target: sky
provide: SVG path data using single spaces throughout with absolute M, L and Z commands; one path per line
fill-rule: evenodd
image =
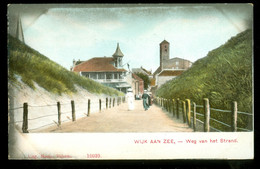
M 43 10 L 41 14 L 28 13 L 21 16 L 24 32 L 25 43 L 69 70 L 72 65 L 73 59 L 78 60 L 88 60 L 94 57 L 111 57 L 115 52 L 118 42 L 123 55 L 123 64 L 129 63 L 130 69 L 135 68 L 142 67 L 153 72 L 159 67 L 159 45 L 163 40 L 167 40 L 170 44 L 170 58 L 178 57 L 194 62 L 199 59 L 206 56 L 208 52 L 218 47 L 223 44 L 233 36 L 251 27 L 253 17 L 252 16 L 253 8 L 251 4 L 210 5 L 196 4 L 191 5 L 171 4 L 149 5 L 122 5 L 102 6 L 96 5 L 95 7 L 86 5 L 82 6 L 59 6 L 49 7 Z M 41 5 L 37 5 L 33 7 L 41 7 Z M 127 69 L 126 64 L 123 68 Z

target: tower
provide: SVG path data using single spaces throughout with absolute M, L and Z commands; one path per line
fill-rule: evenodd
M 162 70 L 164 67 L 164 63 L 168 61 L 166 60 L 169 60 L 169 44 L 170 46 L 169 42 L 168 42 L 165 40 L 161 42 L 160 45 L 160 66 Z
M 16 37 L 18 39 L 24 43 L 25 43 L 24 38 L 24 36 L 22 26 L 20 15 L 19 17 L 18 15 L 17 22 Z
M 113 56 L 115 62 L 115 66 L 116 68 L 121 67 L 122 67 L 123 63 L 122 62 L 123 55 L 124 56 L 120 49 L 119 44 L 120 43 L 117 43 L 117 47 L 115 53 L 111 56 Z

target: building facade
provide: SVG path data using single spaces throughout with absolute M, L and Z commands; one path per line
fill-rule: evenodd
M 152 91 L 154 91 L 158 88 L 163 84 L 170 80 L 171 80 L 182 74 L 182 73 L 188 69 L 192 66 L 192 62 L 188 60 L 177 57 L 171 58 L 170 60 L 170 44 L 168 41 L 164 40 L 159 44 L 160 56 L 160 65 L 157 69 L 153 74 L 153 78 L 155 79 L 155 86 L 153 86 Z
M 136 74 L 132 73 L 132 83 L 133 93 L 136 97 L 142 95 L 144 92 L 144 81 L 138 76 Z
M 150 80 L 150 84 L 148 85 L 148 89 L 146 90 L 150 90 L 152 86 L 153 88 L 155 85 L 155 79 L 153 77 L 152 71 L 151 70 L 149 71 L 141 66 L 140 68 L 132 68 L 132 72 L 135 73 L 141 73 L 148 76 Z
M 120 49 L 119 44 L 117 44 L 117 47 L 115 53 L 111 56 L 113 57 L 97 57 L 90 59 L 86 61 L 73 61 L 73 65 L 71 69 L 71 71 L 76 72 L 78 72 L 80 75 L 91 79 L 105 85 L 116 89 L 125 93 L 126 93 L 127 89 L 131 88 L 131 84 L 127 83 L 127 72 L 123 67 L 123 56 L 124 56 Z

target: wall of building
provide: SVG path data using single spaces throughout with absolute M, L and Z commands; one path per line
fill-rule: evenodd
M 179 58 L 171 58 L 173 59 L 169 59 L 168 61 L 165 61 L 164 65 L 164 69 L 187 69 L 191 66 L 191 62 L 190 61 Z
M 157 79 L 156 79 L 158 87 L 160 87 L 160 86 L 168 81 L 173 79 L 177 77 L 175 76 L 157 76 Z
M 132 83 L 131 84 L 133 91 L 133 93 L 134 95 L 143 94 L 144 90 L 144 85 L 143 81 L 140 81 L 136 79 L 132 78 Z

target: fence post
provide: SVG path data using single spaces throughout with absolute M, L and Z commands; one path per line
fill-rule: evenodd
M 72 114 L 72 121 L 75 121 L 76 120 L 75 115 L 75 105 L 74 100 L 71 100 Z
M 166 99 L 167 105 L 167 111 L 170 112 L 169 109 L 169 99 Z
M 169 113 L 169 103 L 167 98 L 166 100 L 166 108 Z
M 164 107 L 164 98 L 162 98 L 162 110 Z
M 204 98 L 203 100 L 204 104 L 204 132 L 209 132 L 210 130 L 210 109 L 209 102 L 208 98 Z
M 193 102 L 193 125 L 194 133 L 196 130 L 196 104 L 197 103 Z
M 109 108 L 111 108 L 111 96 L 109 99 Z
M 90 116 L 90 108 L 91 104 L 90 101 L 92 100 L 88 99 L 88 109 L 87 116 Z
M 174 117 L 175 115 L 175 109 L 174 111 L 175 105 L 175 101 L 176 100 L 172 99 L 172 112 Z
M 29 133 L 28 130 L 28 103 L 24 103 L 23 106 L 23 122 L 22 129 L 23 133 Z
M 102 102 L 100 98 L 99 100 L 99 112 L 101 112 L 102 106 Z
M 115 98 L 113 98 L 113 108 L 115 104 Z
M 191 128 L 191 113 L 190 100 L 188 99 L 186 99 L 187 106 L 186 108 L 187 118 L 188 124 Z
M 106 109 L 108 109 L 108 98 L 106 98 Z
M 232 132 L 236 132 L 237 130 L 237 103 L 238 102 L 234 101 L 232 103 L 232 116 L 231 120 L 232 118 L 231 125 L 231 130 Z
M 171 99 L 168 99 L 168 110 L 170 114 L 171 112 Z
M 167 99 L 164 99 L 164 107 L 166 110 L 167 112 Z
M 60 127 L 61 123 L 61 109 L 60 102 L 57 102 L 58 116 L 58 124 Z
M 162 106 L 160 107 L 164 108 L 164 98 L 160 99 L 162 100 Z
M 183 123 L 186 123 L 186 106 L 185 101 L 182 101 L 183 109 Z
M 166 102 L 165 106 L 167 113 L 168 111 L 168 99 L 165 99 L 165 104 Z
M 163 98 L 160 98 L 161 105 L 159 106 L 163 107 Z
M 179 119 L 179 98 L 177 98 L 177 103 L 176 101 L 177 104 L 176 108 L 177 112 L 176 110 L 177 115 L 177 119 Z
M 168 99 L 165 99 L 165 108 L 167 112 L 168 110 Z

